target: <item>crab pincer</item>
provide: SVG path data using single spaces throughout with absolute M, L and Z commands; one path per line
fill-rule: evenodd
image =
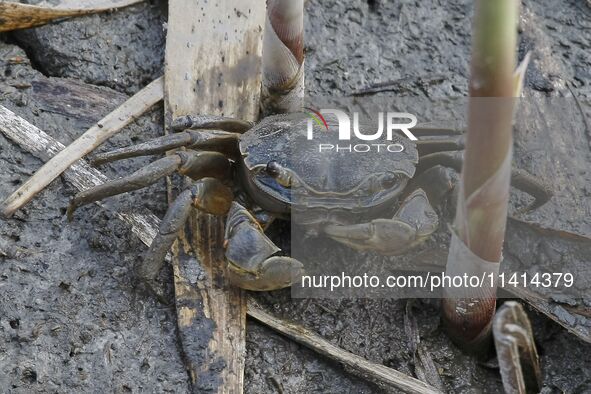
M 539 364 L 539 359 L 530 322 L 521 304 L 514 301 L 507 301 L 498 310 L 493 321 L 493 330 L 495 346 L 504 388 L 507 393 L 538 393 L 542 387 L 542 375 Z
M 298 260 L 278 254 L 281 250 L 266 235 L 254 217 L 243 207 L 234 201 L 228 215 L 225 233 L 225 255 L 228 265 L 228 272 L 231 282 L 242 288 L 249 290 L 262 291 L 272 290 L 287 287 L 298 280 L 303 272 L 303 265 Z

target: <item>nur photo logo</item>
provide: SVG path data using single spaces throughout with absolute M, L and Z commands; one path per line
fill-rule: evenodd
M 414 114 L 403 112 L 377 112 L 377 129 L 361 124 L 359 112 L 353 112 L 351 117 L 344 111 L 337 109 L 324 109 L 316 110 L 309 107 L 305 107 L 306 112 L 310 118 L 307 127 L 307 140 L 315 140 L 315 126 L 324 132 L 337 132 L 338 141 L 327 142 L 325 137 L 318 145 L 319 152 L 338 152 L 343 151 L 359 153 L 374 152 L 385 152 L 396 153 L 404 151 L 404 146 L 396 141 L 401 134 L 412 141 L 418 141 L 417 137 L 410 130 L 417 125 L 417 119 Z M 363 141 L 363 143 L 355 143 L 346 144 L 338 143 L 345 141 L 350 142 L 356 140 Z

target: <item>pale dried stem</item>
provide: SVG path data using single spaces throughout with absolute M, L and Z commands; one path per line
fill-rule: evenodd
M 4 201 L 0 206 L 2 216 L 8 217 L 24 205 L 75 162 L 91 152 L 105 141 L 144 113 L 163 98 L 163 77 L 156 79 L 94 125 L 67 147 L 59 152 L 44 165 L 30 178 Z M 10 127 L 7 118 L 0 125 L 2 131 Z M 10 129 L 5 132 L 12 132 Z

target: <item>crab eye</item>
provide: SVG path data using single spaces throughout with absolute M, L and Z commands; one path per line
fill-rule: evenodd
M 274 177 L 278 176 L 281 172 L 283 168 L 279 163 L 273 160 L 267 163 L 266 167 L 266 171 L 269 176 Z
M 380 180 L 381 186 L 385 189 L 389 189 L 393 187 L 398 184 L 401 180 L 400 176 L 395 174 L 389 173 L 382 175 L 379 180 Z
M 277 162 L 273 160 L 267 163 L 266 169 L 266 173 L 277 181 L 281 185 L 288 188 L 291 187 L 292 180 L 290 172 Z

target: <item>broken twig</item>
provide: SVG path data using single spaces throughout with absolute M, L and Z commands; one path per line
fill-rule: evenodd
M 415 90 L 424 90 L 430 86 L 439 84 L 445 81 L 445 77 L 442 75 L 435 75 L 435 76 L 412 78 L 414 77 L 404 77 L 399 79 L 388 81 L 373 83 L 369 85 L 353 91 L 348 96 L 362 96 L 380 93 L 381 92 L 412 92 Z
M 347 370 L 362 378 L 385 388 L 401 390 L 408 393 L 441 393 L 436 388 L 391 368 L 371 362 L 361 357 L 342 349 L 303 327 L 283 320 L 273 316 L 264 311 L 254 300 L 249 298 L 248 303 L 248 315 L 263 324 L 324 356 L 345 366 Z
M 44 165 L 30 178 L 0 205 L 1 216 L 8 217 L 30 200 L 71 165 L 93 150 L 137 118 L 162 99 L 163 95 L 163 77 L 156 79 L 94 125 L 67 147 L 59 152 Z M 0 115 L 0 120 L 4 120 L 0 125 L 0 130 L 12 123 Z
M 421 342 L 416 319 L 412 310 L 414 300 L 408 300 L 406 304 L 406 311 L 404 319 L 404 325 L 410 350 L 413 354 L 415 370 L 415 375 L 422 381 L 435 387 L 440 390 L 444 389 L 443 383 L 436 366 L 430 354 L 425 348 Z

